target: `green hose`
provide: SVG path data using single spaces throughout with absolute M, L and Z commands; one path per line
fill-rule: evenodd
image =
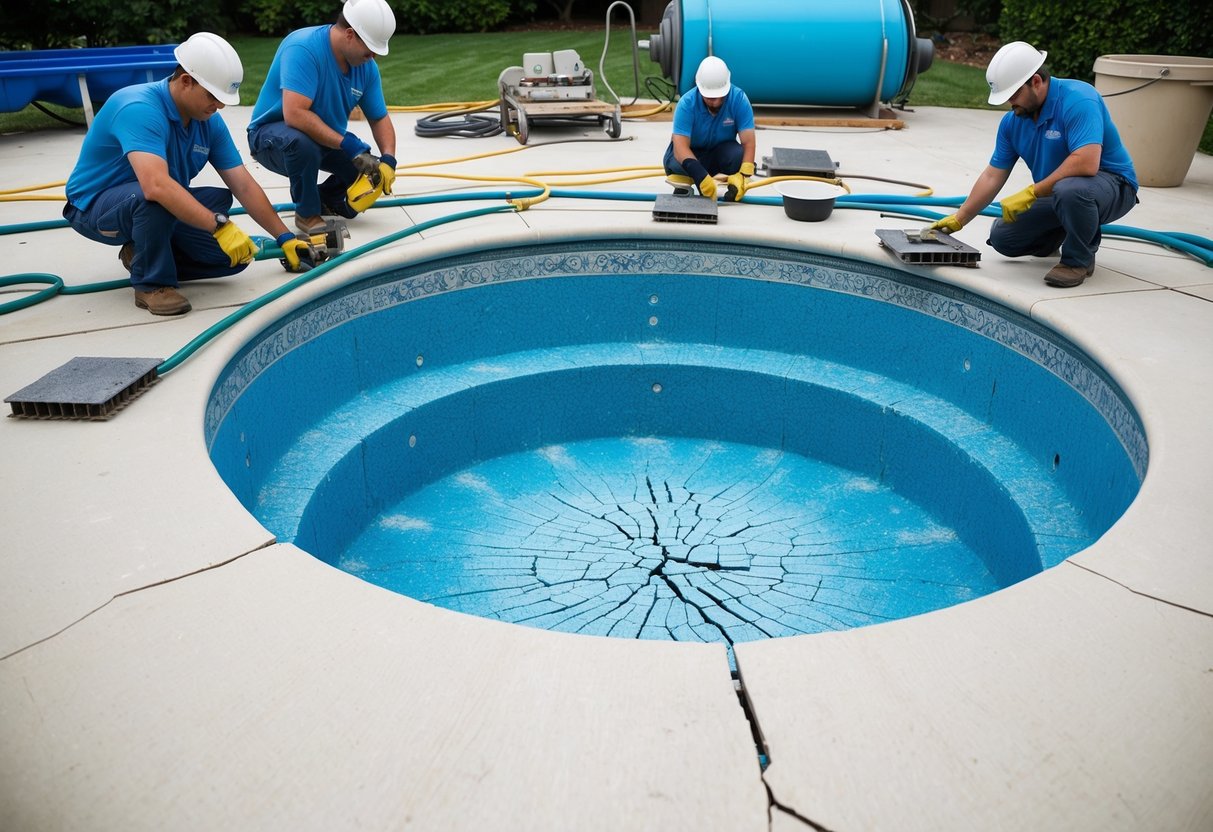
M 59 293 L 64 287 L 63 280 L 59 276 L 43 273 L 28 273 L 0 277 L 0 287 L 33 283 L 38 284 L 49 284 L 49 288 L 41 290 L 26 297 L 0 305 L 0 315 L 16 311 L 42 302 Z
M 253 311 L 347 260 L 404 237 L 446 223 L 488 214 L 516 210 L 512 204 L 462 212 L 416 225 L 344 253 L 251 302 L 204 332 L 162 364 L 159 372 L 168 372 L 221 331 Z M 837 199 L 838 208 L 876 211 L 922 217 L 931 221 L 944 216 L 931 208 L 959 206 L 965 197 L 925 197 L 898 195 L 845 195 Z M 31 283 L 48 284 L 47 288 L 15 301 L 0 304 L 0 316 L 35 305 L 59 294 L 80 294 L 129 287 L 128 279 L 66 287 L 61 278 L 44 272 L 0 277 L 0 287 Z M 1102 231 L 1109 236 L 1139 240 L 1180 252 L 1213 266 L 1213 240 L 1184 232 L 1160 232 L 1120 225 L 1104 225 Z M 535 189 L 524 189 L 520 192 L 504 191 L 443 194 L 378 200 L 374 207 L 381 208 L 491 199 L 515 199 L 540 193 Z M 653 202 L 657 195 L 650 193 L 564 190 L 552 188 L 551 197 Z M 0 226 L 0 235 L 68 226 L 64 219 Z M 281 252 L 263 237 L 256 260 L 282 257 Z M 781 197 L 747 196 L 741 201 L 748 204 L 782 205 Z M 981 212 L 987 216 L 1000 216 L 1000 210 L 995 203 Z M 276 211 L 292 210 L 294 206 L 289 203 L 274 206 Z M 230 214 L 246 213 L 241 207 L 235 207 Z
M 48 284 L 50 287 L 20 299 L 0 304 L 0 315 L 7 314 L 36 304 L 48 300 L 58 294 L 71 295 L 106 291 L 131 286 L 129 280 L 118 280 L 73 286 L 67 286 L 59 276 L 45 273 L 26 273 L 0 277 L 0 287 L 20 285 L 32 283 L 39 284 Z
M 279 287 L 251 301 L 209 327 L 159 365 L 157 369 L 161 376 L 173 370 L 204 345 L 227 329 L 253 312 L 341 264 L 395 241 L 419 232 L 444 224 L 494 213 L 511 212 L 516 209 L 511 205 L 499 205 L 461 212 L 421 223 L 377 239 L 357 248 L 345 252 L 296 277 Z

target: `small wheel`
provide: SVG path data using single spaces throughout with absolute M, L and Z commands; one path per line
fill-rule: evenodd
M 524 111 L 520 108 L 517 112 L 517 139 L 519 143 L 525 145 L 529 138 L 529 126 Z
M 615 139 L 619 138 L 622 133 L 622 125 L 620 113 L 617 109 L 613 116 L 604 117 L 605 122 L 605 128 L 607 133 L 610 138 Z

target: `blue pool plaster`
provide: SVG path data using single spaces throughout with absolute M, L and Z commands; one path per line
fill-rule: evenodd
M 213 461 L 236 495 L 275 535 L 367 580 L 452 609 L 557 629 L 622 636 L 732 641 L 856 626 L 924 612 L 994 591 L 1052 566 L 1094 541 L 1125 511 L 1145 472 L 1147 449 L 1136 414 L 1103 372 L 1062 339 L 1023 317 L 963 291 L 889 269 L 779 249 L 627 241 L 482 251 L 366 278 L 310 303 L 262 332 L 236 356 L 214 387 L 205 424 Z

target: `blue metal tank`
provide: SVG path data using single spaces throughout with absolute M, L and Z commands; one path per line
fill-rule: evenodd
M 905 98 L 918 74 L 930 66 L 935 51 L 931 40 L 917 37 L 912 12 L 906 0 L 673 0 L 667 6 L 658 30 L 649 40 L 650 57 L 683 94 L 692 87 L 699 63 L 710 54 L 722 58 L 730 68 L 732 79 L 754 103 L 841 106 L 869 106 Z

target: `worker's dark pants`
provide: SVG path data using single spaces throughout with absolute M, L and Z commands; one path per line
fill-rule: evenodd
M 724 174 L 729 175 L 739 172 L 743 159 L 743 149 L 740 143 L 735 140 L 729 140 L 708 148 L 691 148 L 694 155 L 710 175 Z M 667 148 L 663 161 L 665 172 L 669 174 L 688 175 L 674 156 L 673 142 Z
M 271 122 L 260 126 L 249 134 L 249 146 L 253 157 L 266 168 L 289 179 L 291 196 L 297 216 L 311 217 L 323 214 L 336 214 L 352 219 L 358 213 L 348 206 L 346 191 L 358 177 L 358 171 L 349 157 L 341 150 L 321 146 L 304 133 L 281 122 Z M 317 184 L 320 170 L 333 174 L 322 183 Z
M 1069 177 L 1056 182 L 1052 195 L 1039 198 L 1012 224 L 997 218 L 993 224 L 988 242 L 999 253 L 1010 257 L 1030 255 L 1048 256 L 1060 246 L 1061 252 L 1060 262 L 1066 266 L 1084 267 L 1092 265 L 1101 241 L 1100 226 L 1124 216 L 1137 203 L 1136 190 L 1124 177 L 1100 170 L 1094 177 Z
M 86 210 L 79 210 L 69 203 L 63 210 L 63 216 L 75 230 L 87 238 L 113 246 L 133 243 L 130 281 L 137 291 L 152 291 L 162 286 L 177 286 L 179 281 L 228 276 L 242 271 L 248 264 L 230 265 L 230 258 L 220 247 L 211 232 L 182 223 L 158 203 L 146 200 L 139 183 L 135 181 L 109 188 L 96 195 Z M 213 212 L 228 213 L 234 199 L 228 189 L 215 187 L 189 188 L 195 198 Z

